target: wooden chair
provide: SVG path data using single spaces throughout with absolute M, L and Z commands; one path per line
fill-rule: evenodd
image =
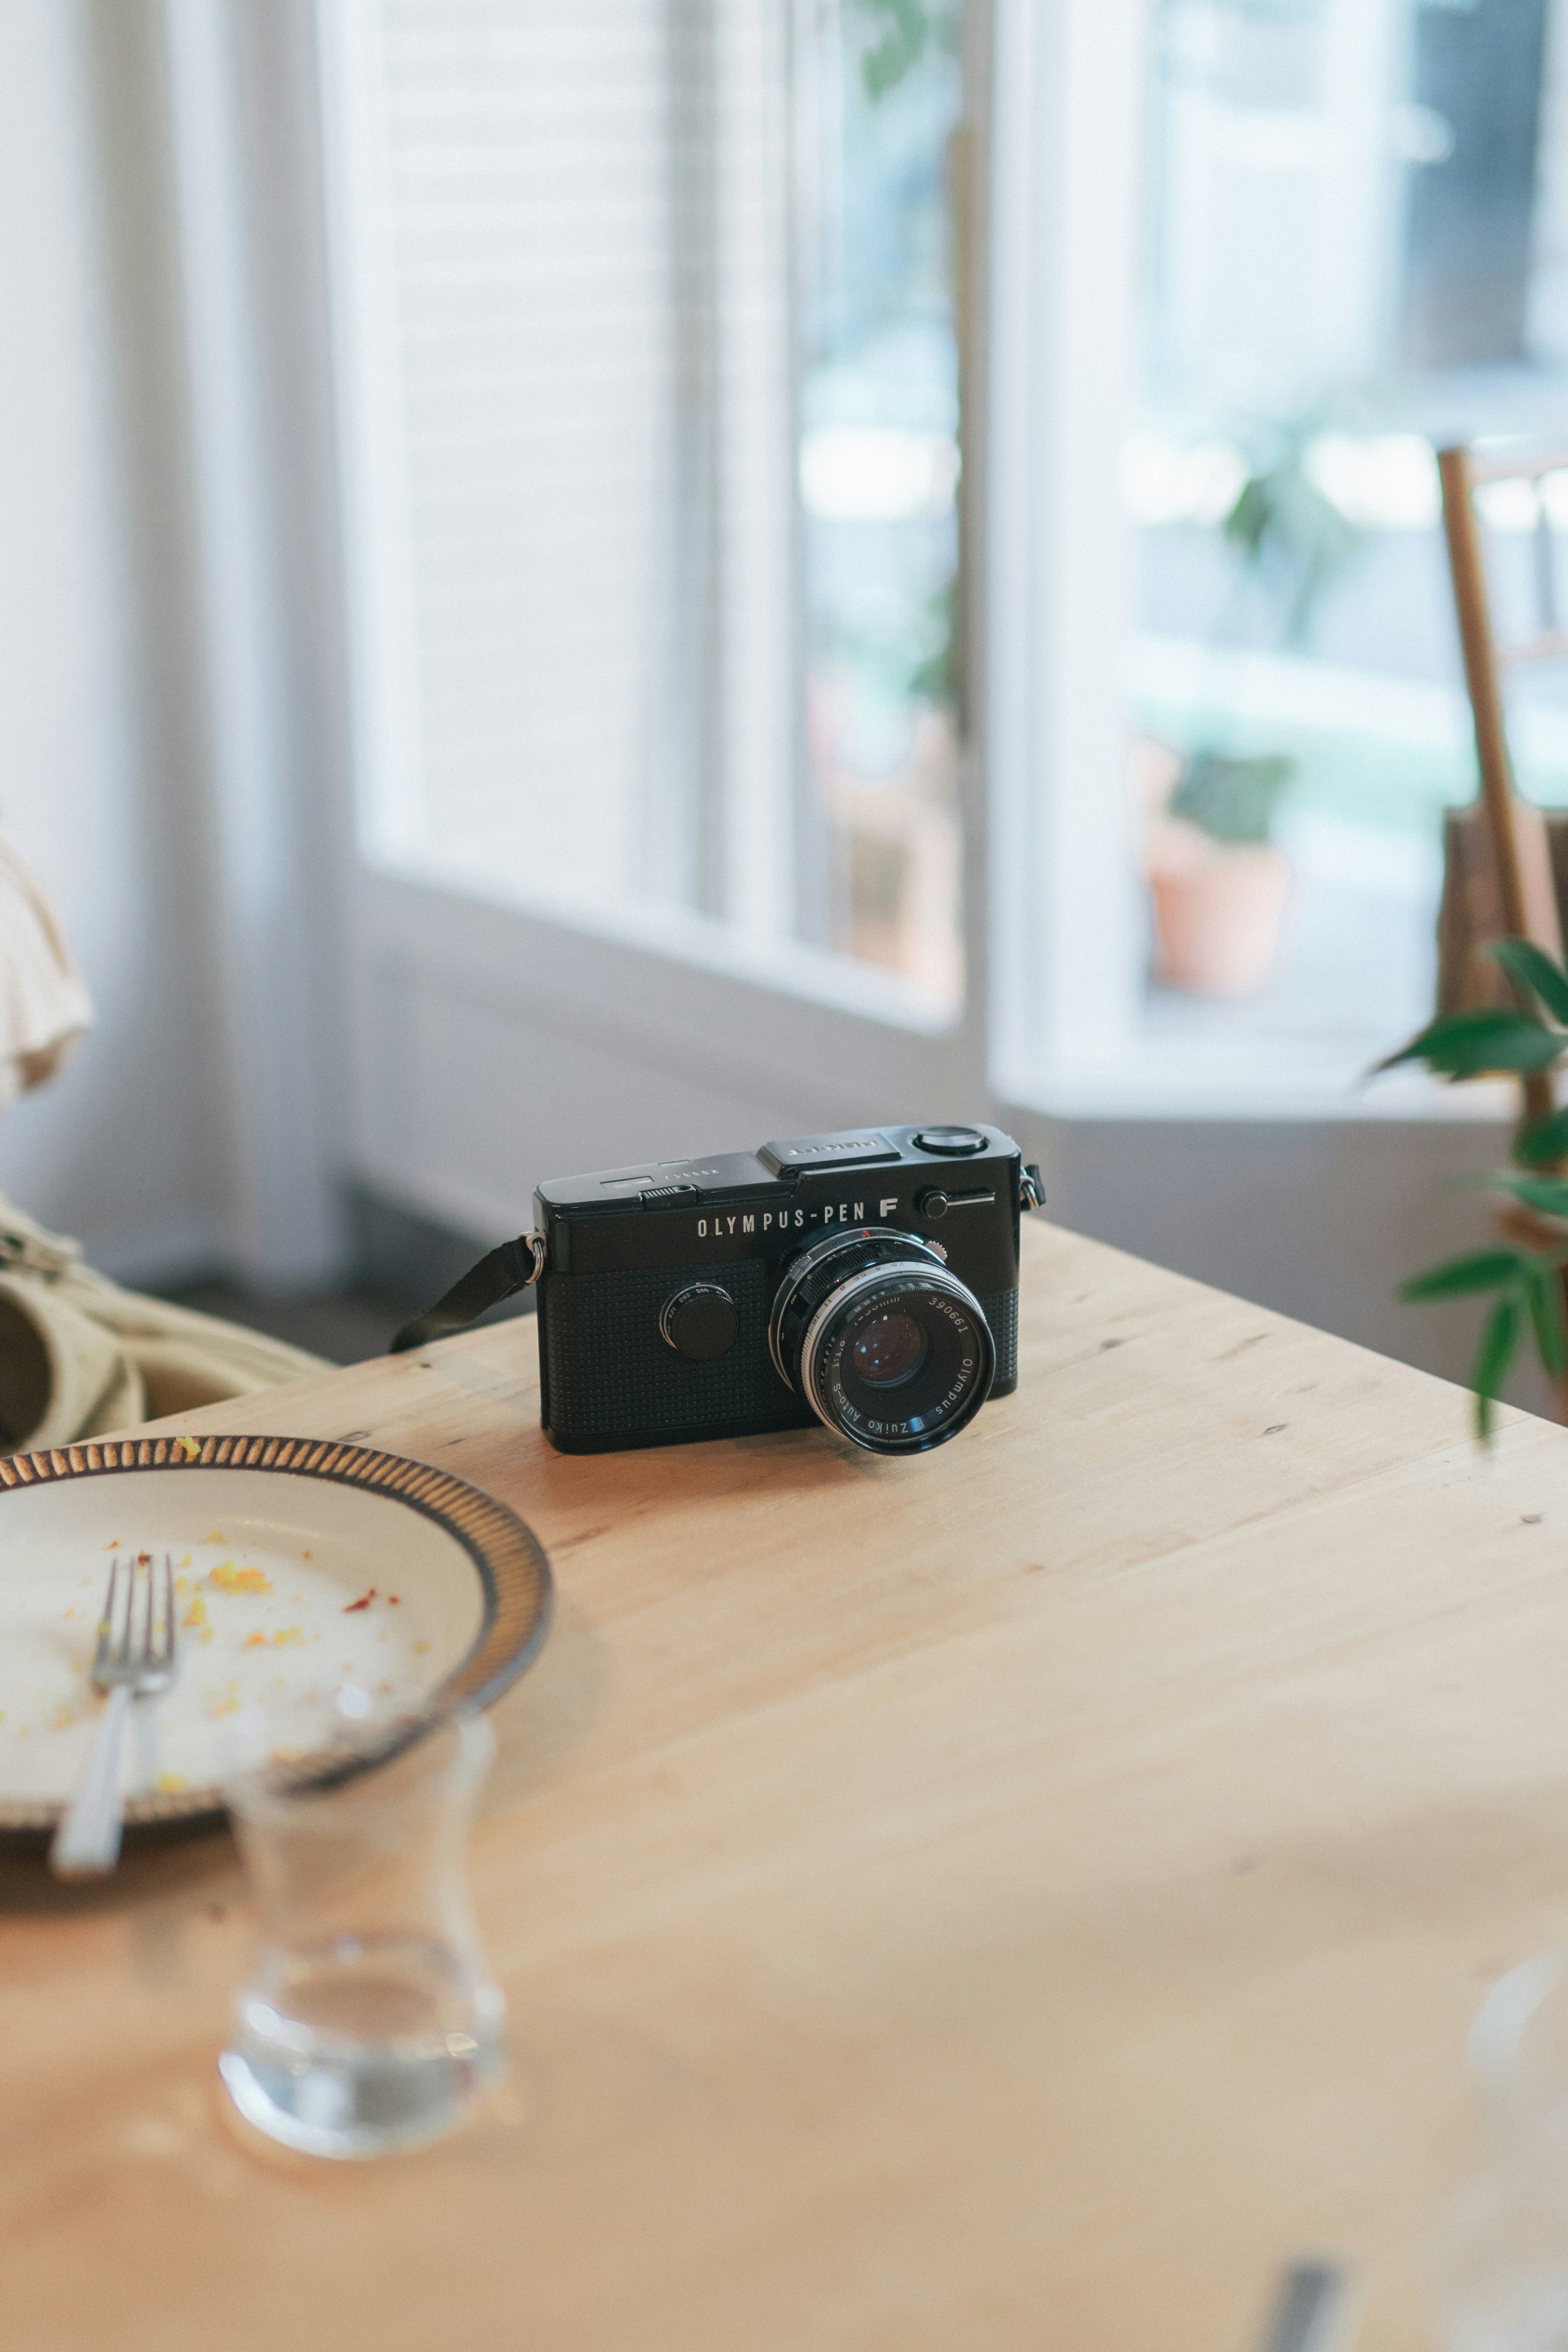
M 1552 527 L 1542 487 L 1546 477 L 1568 468 L 1568 446 L 1513 456 L 1480 456 L 1466 446 L 1438 451 L 1445 530 L 1467 681 L 1473 715 L 1482 791 L 1472 807 L 1449 813 L 1446 825 L 1444 891 L 1439 920 L 1438 1011 L 1510 1001 L 1507 979 L 1479 950 L 1502 935 L 1530 939 L 1559 961 L 1563 951 L 1563 900 L 1568 898 L 1568 818 L 1548 818 L 1514 791 L 1503 711 L 1502 674 L 1529 662 L 1568 658 L 1568 637 L 1559 615 Z M 1501 648 L 1495 638 L 1476 490 L 1504 481 L 1526 485 L 1535 499 L 1534 570 L 1537 630 L 1531 638 Z M 1545 1075 L 1525 1080 L 1525 1117 L 1542 1118 L 1552 1108 L 1551 1080 Z

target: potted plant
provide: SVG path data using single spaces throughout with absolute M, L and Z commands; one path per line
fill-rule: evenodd
M 1564 1317 L 1563 1270 L 1568 1265 L 1568 1183 L 1561 1166 L 1568 1157 L 1568 1108 L 1554 1108 L 1541 1117 L 1527 1116 L 1514 1140 L 1512 1169 L 1494 1171 L 1480 1181 L 1507 1202 L 1500 1242 L 1436 1265 L 1404 1282 L 1398 1295 L 1412 1301 L 1473 1296 L 1491 1297 L 1471 1373 L 1479 1435 L 1489 1437 L 1493 1410 L 1521 1342 L 1531 1342 L 1548 1376 L 1561 1384 L 1568 1375 L 1568 1327 Z M 1516 1005 L 1464 1011 L 1441 1017 L 1376 1068 L 1418 1062 L 1451 1081 L 1507 1073 L 1525 1080 L 1543 1076 L 1568 1058 L 1568 971 L 1530 942 L 1511 938 L 1492 943 L 1486 951 L 1505 970 L 1518 999 Z
M 1233 758 L 1214 748 L 1199 748 L 1146 822 L 1144 864 L 1152 898 L 1156 947 L 1155 977 L 1167 985 L 1215 997 L 1243 998 L 1261 988 L 1274 961 L 1289 887 L 1289 868 L 1272 836 L 1275 813 L 1296 764 L 1283 753 Z M 1279 646 L 1297 652 L 1308 643 L 1322 596 L 1357 552 L 1365 535 L 1324 492 L 1313 475 L 1311 449 L 1331 421 L 1331 404 L 1321 402 L 1287 419 L 1257 419 L 1242 432 L 1247 471 L 1218 529 L 1237 561 L 1233 594 L 1215 630 L 1223 638 L 1241 615 L 1235 609 L 1250 593 L 1263 597 Z
M 1146 823 L 1143 860 L 1153 910 L 1156 978 L 1167 985 L 1214 997 L 1242 999 L 1260 988 L 1272 966 L 1289 886 L 1289 868 L 1272 838 L 1273 817 L 1295 764 L 1283 755 L 1239 759 L 1201 750 L 1179 771 L 1173 789 Z

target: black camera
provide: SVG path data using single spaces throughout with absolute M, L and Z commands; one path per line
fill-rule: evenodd
M 559 1450 L 582 1453 L 755 1433 L 821 1423 L 859 1446 L 891 1455 L 924 1451 L 957 1434 L 987 1399 L 1016 1388 L 1019 1212 L 1041 1202 L 1037 1170 L 1023 1168 L 1017 1144 L 993 1129 L 931 1125 L 814 1136 L 765 1144 L 760 1152 L 652 1164 L 543 1183 L 537 1192 L 535 1252 L 543 1428 Z

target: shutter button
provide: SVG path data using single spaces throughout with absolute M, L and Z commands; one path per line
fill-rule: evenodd
M 961 1127 L 936 1127 L 917 1131 L 913 1139 L 919 1149 L 931 1154 L 945 1157 L 966 1157 L 986 1150 L 988 1141 L 984 1135 L 972 1129 Z

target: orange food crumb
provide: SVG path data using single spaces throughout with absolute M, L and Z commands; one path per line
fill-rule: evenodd
M 213 1530 L 205 1540 L 210 1543 L 221 1544 L 227 1540 L 221 1530 Z
M 399 1596 L 390 1593 L 387 1597 L 390 1605 L 399 1605 Z
M 425 1640 L 416 1640 L 412 1646 L 415 1654 L 421 1655 L 427 1654 L 430 1646 L 429 1643 Z
M 198 1630 L 207 1624 L 207 1609 L 204 1599 L 198 1592 L 192 1599 L 182 1622 L 186 1628 Z
M 278 1630 L 272 1636 L 273 1646 L 281 1646 L 302 1643 L 303 1640 L 303 1629 L 297 1626 Z
M 193 1461 L 199 1458 L 201 1449 L 199 1441 L 193 1435 L 187 1433 L 177 1436 L 175 1442 L 187 1460 Z
M 239 1712 L 241 1702 L 236 1695 L 223 1700 L 215 1704 L 207 1709 L 209 1717 L 216 1717 Z
M 373 1587 L 358 1599 L 345 1605 L 342 1613 L 352 1613 L 368 1609 L 375 1595 L 376 1589 Z
M 257 1631 L 248 1635 L 242 1646 L 247 1649 L 263 1647 L 267 1646 L 267 1636 L 263 1633 Z
M 266 1594 L 272 1591 L 272 1584 L 261 1569 L 255 1567 L 238 1568 L 230 1560 L 223 1562 L 209 1571 L 206 1581 L 217 1590 L 232 1594 Z
M 310 1559 L 313 1558 L 312 1550 L 306 1549 L 301 1552 L 301 1557 L 306 1559 Z

